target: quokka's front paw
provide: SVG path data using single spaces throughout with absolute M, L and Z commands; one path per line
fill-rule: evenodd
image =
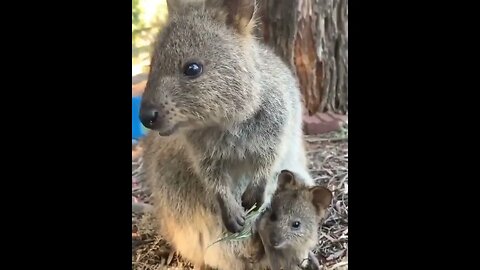
M 227 230 L 232 233 L 236 233 L 242 231 L 245 224 L 245 213 L 242 207 L 238 204 L 234 204 L 230 203 L 230 204 L 219 198 L 219 203 L 221 211 L 222 220 Z
M 243 194 L 241 199 L 242 201 L 242 205 L 245 210 L 249 210 L 250 209 L 256 204 L 255 210 L 256 209 L 258 209 L 263 203 L 263 195 L 265 190 L 265 186 L 249 185 Z

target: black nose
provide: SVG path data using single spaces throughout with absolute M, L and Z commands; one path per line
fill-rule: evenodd
M 158 124 L 161 120 L 160 114 L 159 111 L 152 107 L 143 106 L 140 110 L 140 120 L 143 125 L 147 128 L 151 129 L 158 125 Z
M 279 238 L 275 233 L 271 233 L 270 236 L 270 240 L 271 244 L 275 246 L 279 244 L 280 243 L 280 239 Z

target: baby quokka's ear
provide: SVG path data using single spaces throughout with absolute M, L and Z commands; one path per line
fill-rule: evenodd
M 312 196 L 312 202 L 315 207 L 316 207 L 318 214 L 322 214 L 330 205 L 332 201 L 333 197 L 332 193 L 328 188 L 321 186 L 314 186 L 309 189 Z
M 296 178 L 293 172 L 292 172 L 288 170 L 282 170 L 278 176 L 277 189 L 279 191 L 285 190 L 290 189 L 288 190 L 298 189 L 300 186 L 300 184 Z
M 214 9 L 220 7 L 220 11 L 225 16 L 222 16 L 226 24 L 232 26 L 235 30 L 242 35 L 246 36 L 250 35 L 255 24 L 255 20 L 254 16 L 256 9 L 256 0 L 205 0 L 206 7 Z

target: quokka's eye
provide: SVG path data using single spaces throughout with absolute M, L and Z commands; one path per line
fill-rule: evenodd
M 292 227 L 296 229 L 298 229 L 299 228 L 301 223 L 298 221 L 296 221 L 292 223 Z
M 184 67 L 183 72 L 185 76 L 190 77 L 192 78 L 197 77 L 202 74 L 203 69 L 202 65 L 200 63 L 190 62 L 192 63 L 187 63 Z

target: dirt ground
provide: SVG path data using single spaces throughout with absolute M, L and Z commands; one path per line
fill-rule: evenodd
M 325 185 L 333 191 L 334 199 L 320 233 L 317 246 L 314 251 L 322 265 L 322 270 L 348 270 L 348 143 L 348 129 L 343 129 L 342 131 L 313 136 L 305 136 L 310 164 L 309 169 L 318 184 Z M 132 143 L 132 204 L 133 208 L 132 215 L 132 270 L 185 269 L 193 269 L 192 265 L 182 259 L 156 231 L 155 226 L 155 220 L 148 212 L 151 207 L 150 194 L 143 182 L 141 172 L 142 156 L 141 144 Z

